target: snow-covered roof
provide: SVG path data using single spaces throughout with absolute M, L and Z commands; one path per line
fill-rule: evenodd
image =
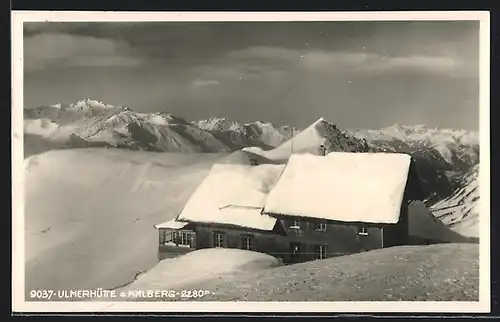
M 155 225 L 154 227 L 158 229 L 162 228 L 177 229 L 181 229 L 185 227 L 188 223 L 189 222 L 186 222 L 178 221 L 174 219 L 160 224 Z
M 400 208 L 409 172 L 411 157 L 405 154 L 385 153 L 359 153 L 333 152 L 325 156 L 319 156 L 311 154 L 296 154 L 292 155 L 279 181 L 269 194 L 265 204 L 264 213 L 316 218 L 348 222 L 387 223 L 395 223 L 399 221 Z
M 283 170 L 284 165 L 264 164 L 253 166 L 237 164 L 215 164 L 209 174 L 193 194 L 177 219 L 183 221 L 224 224 L 269 231 L 273 229 L 276 222 L 275 218 L 261 213 L 268 193 L 272 189 Z

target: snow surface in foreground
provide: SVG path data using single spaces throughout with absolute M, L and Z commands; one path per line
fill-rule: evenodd
M 198 250 L 192 252 L 178 257 L 164 260 L 157 264 L 154 268 L 147 272 L 138 276 L 134 282 L 116 291 L 141 290 L 155 290 L 182 289 L 191 287 L 195 289 L 197 284 L 205 280 L 221 278 L 228 275 L 261 270 L 266 268 L 279 266 L 280 262 L 276 258 L 269 255 L 245 250 L 233 249 L 214 248 Z
M 345 256 L 285 266 L 232 276 L 222 279 L 214 279 L 198 284 L 196 288 L 209 290 L 214 294 L 200 298 L 205 301 L 479 301 L 479 248 L 477 244 L 463 244 L 446 244 L 426 246 L 410 246 L 394 247 Z
M 158 290 L 207 290 L 211 293 L 200 298 L 162 297 L 164 301 L 194 300 L 211 301 L 456 301 L 478 301 L 479 287 L 479 245 L 465 244 L 446 244 L 426 246 L 410 246 L 394 247 L 328 259 L 275 267 L 276 262 L 261 254 L 235 250 L 211 250 L 204 253 L 197 251 L 175 259 L 162 261 L 157 267 L 139 277 L 137 281 L 117 291 Z M 129 298 L 119 300 L 140 301 L 159 301 L 159 298 Z
M 157 261 L 158 235 L 153 225 L 175 217 L 180 211 L 191 194 L 208 173 L 211 166 L 221 155 L 201 154 L 154 153 L 105 149 L 84 149 L 52 151 L 25 159 L 26 198 L 25 205 L 25 237 L 26 289 L 112 288 L 130 282 L 137 273 L 153 267 Z

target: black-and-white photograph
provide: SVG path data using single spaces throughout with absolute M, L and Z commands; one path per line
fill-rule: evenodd
M 24 224 L 15 233 L 22 239 L 23 294 L 25 302 L 63 302 L 70 307 L 75 302 L 128 302 L 238 302 L 447 302 L 480 303 L 480 251 L 490 210 L 480 197 L 480 130 L 482 96 L 482 68 L 481 33 L 485 27 L 477 16 L 473 19 L 342 19 L 270 21 L 192 19 L 155 21 L 43 19 L 22 22 L 21 59 L 16 62 L 22 91 L 17 102 L 22 160 L 13 164 L 22 175 L 24 198 L 14 216 Z M 489 159 L 489 148 L 483 145 L 481 155 Z

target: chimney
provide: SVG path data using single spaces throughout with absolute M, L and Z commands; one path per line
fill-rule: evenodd
M 321 156 L 325 156 L 326 154 L 326 149 L 324 145 L 320 145 L 319 150 L 319 155 Z
M 257 166 L 258 164 L 257 159 L 253 158 L 251 158 L 250 161 L 250 165 L 253 166 Z

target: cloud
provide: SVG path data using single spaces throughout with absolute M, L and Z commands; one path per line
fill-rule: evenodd
M 192 85 L 196 87 L 202 87 L 218 85 L 219 83 L 219 81 L 215 80 L 207 80 L 200 79 L 193 81 Z
M 130 54 L 130 47 L 125 43 L 108 39 L 103 39 L 87 36 L 80 36 L 58 33 L 43 33 L 24 38 L 24 68 L 26 72 L 41 70 L 54 67 L 132 67 L 144 64 L 144 61 Z
M 314 50 L 271 47 L 254 47 L 230 52 L 223 64 L 239 68 L 241 74 L 251 72 L 256 73 L 260 72 L 265 73 L 271 70 L 292 70 L 306 72 L 319 72 L 323 74 L 333 73 L 337 74 L 342 72 L 351 73 L 379 73 L 401 71 L 411 72 L 412 71 L 430 73 L 449 73 L 453 75 L 474 75 L 475 70 L 470 68 L 475 65 L 453 56 L 436 56 L 416 54 L 409 54 L 405 56 L 392 56 L 385 53 L 379 53 L 364 51 L 328 50 Z
M 455 58 L 449 57 L 412 55 L 405 57 L 381 57 L 381 62 L 378 64 L 374 64 L 369 68 L 376 69 L 396 69 L 405 68 L 425 70 L 431 72 L 445 72 L 455 70 L 458 66 L 459 62 L 454 59 Z

